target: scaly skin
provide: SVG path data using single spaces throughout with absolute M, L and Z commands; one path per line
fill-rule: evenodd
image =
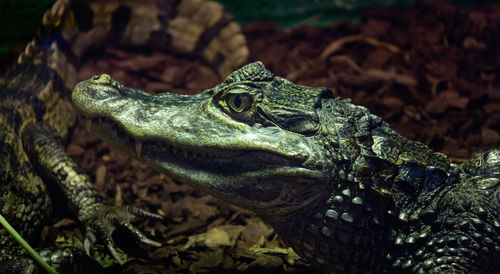
M 500 149 L 477 155 L 462 165 L 451 164 L 448 157 L 418 142 L 408 140 L 389 128 L 387 123 L 364 108 L 334 97 L 330 90 L 296 85 L 271 73 L 258 61 L 231 73 L 220 85 L 193 96 L 168 94 L 152 95 L 126 87 L 104 74 L 80 83 L 75 87 L 72 97 L 78 115 L 90 130 L 116 147 L 129 153 L 172 177 L 241 207 L 252 210 L 274 227 L 285 241 L 313 264 L 326 271 L 335 273 L 358 272 L 386 273 L 391 272 L 438 273 L 444 271 L 462 273 L 492 273 L 500 267 Z
M 129 223 L 136 216 L 159 218 L 162 217 L 136 208 L 109 206 L 103 203 L 103 199 L 87 175 L 83 173 L 65 152 L 64 139 L 76 119 L 69 99 L 71 91 L 76 83 L 76 72 L 83 56 L 90 48 L 94 49 L 109 44 L 164 49 L 199 56 L 224 76 L 245 62 L 248 52 L 245 42 L 238 25 L 223 10 L 221 5 L 210 1 L 178 0 L 108 0 L 104 1 L 90 0 L 60 0 L 44 16 L 42 26 L 36 38 L 30 42 L 15 64 L 0 81 L 0 212 L 27 240 L 35 240 L 42 226 L 47 220 L 52 210 L 51 199 L 67 199 L 85 230 L 85 247 L 88 253 L 89 246 L 99 239 L 107 246 L 111 254 L 118 260 L 111 235 L 116 226 L 125 226 L 139 241 L 156 246 L 160 245 L 149 239 Z M 36 266 L 1 227 L 0 232 L 0 273 L 16 273 L 37 271 Z M 72 273 L 80 270 L 86 273 L 98 271 L 99 266 L 82 253 L 71 249 L 51 249 L 43 250 L 42 256 L 61 271 Z M 52 197 L 49 190 L 59 186 L 64 197 Z

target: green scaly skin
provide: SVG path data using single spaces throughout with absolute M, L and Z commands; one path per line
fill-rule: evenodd
M 274 75 L 257 61 L 232 73 L 220 84 L 197 95 L 191 96 L 166 93 L 153 95 L 124 86 L 104 74 L 79 83 L 73 91 L 72 99 L 78 115 L 90 130 L 119 149 L 129 153 L 172 177 L 238 206 L 252 210 L 274 227 L 285 241 L 313 264 L 328 272 L 419 273 L 433 272 L 490 273 L 500 268 L 500 150 L 496 149 L 477 155 L 462 165 L 451 164 L 447 156 L 431 150 L 424 144 L 406 139 L 390 128 L 386 122 L 363 107 L 334 97 L 330 90 L 297 85 Z
M 223 9 L 220 4 L 210 1 L 168 0 L 59 0 L 44 15 L 42 25 L 37 35 L 28 45 L 15 64 L 0 80 L 0 198 L 0 212 L 17 231 L 29 242 L 35 243 L 43 226 L 48 220 L 53 209 L 52 200 L 68 201 L 85 231 L 84 245 L 86 253 L 70 248 L 51 248 L 40 251 L 43 258 L 61 272 L 72 273 L 78 272 L 91 273 L 102 271 L 101 267 L 88 256 L 90 246 L 98 241 L 105 245 L 116 260 L 121 262 L 115 250 L 112 234 L 116 227 L 122 226 L 141 242 L 155 246 L 160 244 L 149 239 L 129 222 L 136 216 L 163 219 L 158 215 L 128 206 L 121 207 L 106 205 L 90 178 L 79 168 L 66 153 L 64 145 L 67 135 L 76 119 L 70 100 L 70 94 L 76 82 L 77 70 L 89 49 L 95 49 L 106 45 L 143 47 L 175 51 L 200 57 L 223 77 L 245 61 L 249 51 L 239 27 Z M 35 273 L 38 269 L 24 251 L 7 233 L 6 229 L 0 228 L 0 273 Z

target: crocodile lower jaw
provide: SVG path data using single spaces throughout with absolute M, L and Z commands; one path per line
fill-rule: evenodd
M 214 153 L 197 149 L 180 149 L 163 140 L 143 140 L 139 143 L 133 138 L 126 134 L 122 128 L 109 119 L 103 118 L 83 119 L 85 126 L 102 139 L 110 143 L 120 150 L 136 156 L 140 156 L 140 160 L 177 181 L 188 184 L 200 191 L 205 192 L 228 202 L 266 216 L 288 214 L 314 201 L 322 192 L 317 190 L 327 186 L 322 182 L 329 182 L 330 178 L 321 171 L 302 167 L 301 163 L 267 151 L 249 150 L 234 151 L 220 149 Z M 302 192 L 300 199 L 294 196 L 296 192 Z M 298 187 L 288 187 L 293 183 Z
M 208 173 L 233 174 L 284 167 L 293 168 L 298 167 L 299 163 L 279 155 L 264 151 L 250 150 L 240 150 L 242 151 L 217 149 L 218 150 L 203 150 L 194 146 L 187 148 L 186 147 L 180 148 L 165 140 L 157 139 L 148 139 L 138 140 L 132 137 L 120 126 L 111 119 L 101 117 L 95 118 L 79 117 L 88 131 L 92 132 L 109 143 L 130 154 L 161 169 L 167 165 L 172 168 L 203 171 Z

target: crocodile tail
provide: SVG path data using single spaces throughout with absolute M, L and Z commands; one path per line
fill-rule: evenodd
M 35 63 L 45 62 L 67 81 L 67 85 L 72 89 L 76 82 L 75 75 L 76 68 L 84 55 L 90 48 L 96 48 L 107 44 L 133 46 L 163 49 L 202 57 L 206 62 L 214 67 L 220 75 L 224 77 L 245 63 L 248 56 L 248 50 L 245 39 L 238 24 L 233 21 L 230 15 L 224 12 L 222 5 L 213 1 L 197 0 L 165 0 L 161 1 L 151 0 L 137 1 L 131 0 L 83 1 L 60 0 L 48 11 L 44 14 L 42 26 L 36 38 L 28 44 L 25 50 L 19 57 L 18 63 L 23 63 L 28 59 Z
M 221 4 L 212 1 L 200 0 L 108 0 L 104 1 L 92 0 L 59 0 L 43 15 L 43 22 L 36 37 L 26 47 L 23 53 L 19 56 L 17 64 L 5 75 L 5 79 L 0 84 L 1 88 L 18 91 L 16 96 L 20 101 L 27 102 L 36 101 L 36 106 L 32 104 L 31 109 L 42 109 L 35 114 L 23 117 L 23 121 L 31 123 L 42 118 L 58 131 L 62 136 L 66 135 L 67 128 L 75 121 L 73 115 L 59 115 L 63 113 L 73 113 L 69 94 L 77 81 L 77 70 L 85 55 L 89 50 L 107 45 L 128 46 L 176 51 L 183 54 L 199 56 L 215 69 L 222 78 L 246 62 L 248 51 L 245 39 L 238 24 L 231 20 L 231 16 L 225 13 Z M 25 99 L 34 96 L 33 100 Z

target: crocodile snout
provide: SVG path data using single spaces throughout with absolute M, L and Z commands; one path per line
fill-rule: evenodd
M 107 74 L 100 74 L 102 75 L 97 75 L 93 76 L 90 80 L 91 83 L 95 84 L 106 85 L 110 85 L 112 81 L 112 78 Z

